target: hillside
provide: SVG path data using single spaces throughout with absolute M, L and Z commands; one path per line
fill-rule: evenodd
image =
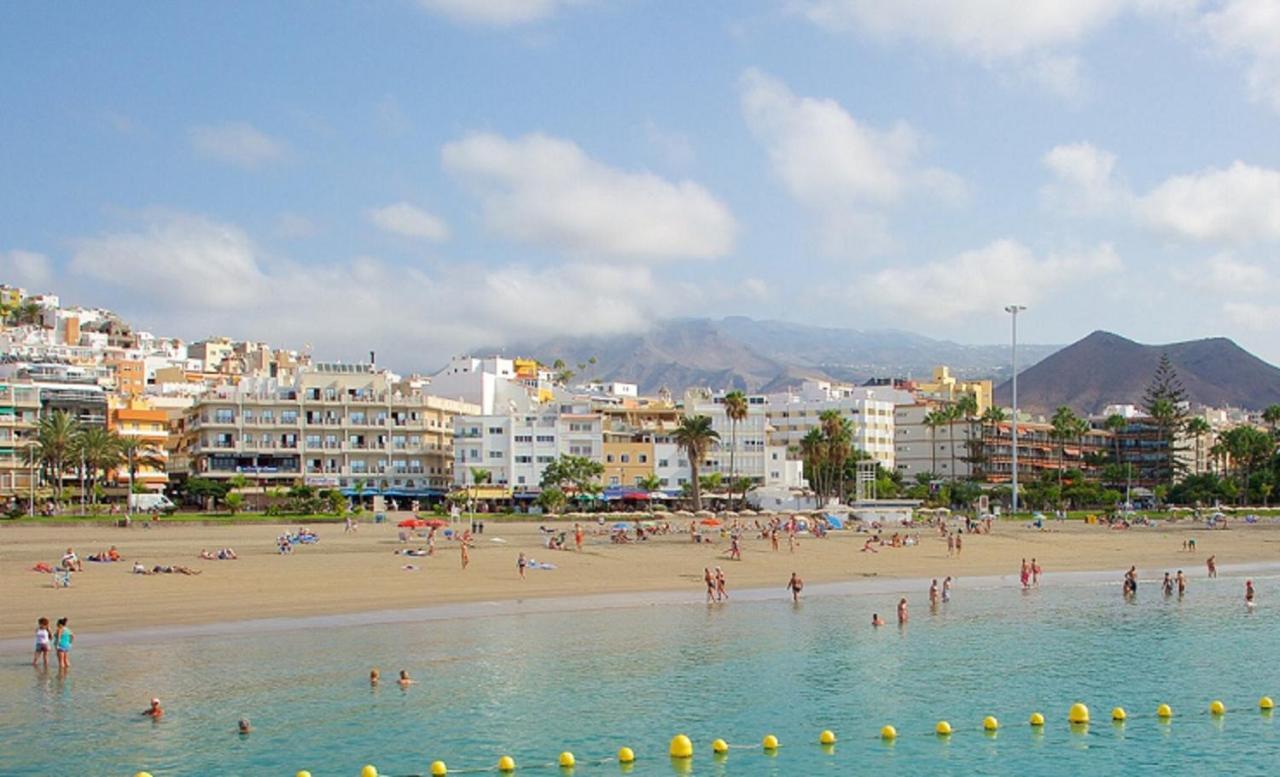
M 643 391 L 650 394 L 665 386 L 677 394 L 691 386 L 753 390 L 775 390 L 813 376 L 857 383 L 872 377 L 924 377 L 935 365 L 948 364 L 956 375 L 968 377 L 1008 375 L 1008 346 L 969 346 L 894 330 L 853 330 L 733 317 L 722 319 L 676 319 L 659 322 L 646 333 L 610 336 L 567 336 L 510 345 L 505 351 L 532 356 L 548 364 L 560 358 L 572 368 L 595 356 L 597 363 L 584 369 L 581 377 L 638 383 Z M 1030 362 L 1054 352 L 1058 346 L 1029 345 L 1021 353 Z
M 1214 338 L 1161 345 L 1144 345 L 1108 332 L 1096 331 L 1083 339 L 1057 352 L 1019 373 L 1019 407 L 1030 412 L 1047 414 L 1063 404 L 1083 413 L 1099 413 L 1106 404 L 1139 403 L 1162 353 L 1167 353 L 1192 402 L 1210 406 L 1233 406 L 1256 410 L 1280 401 L 1280 369 L 1256 357 L 1226 338 Z M 997 401 L 1007 404 L 1010 400 L 1010 384 L 1006 382 L 997 388 Z

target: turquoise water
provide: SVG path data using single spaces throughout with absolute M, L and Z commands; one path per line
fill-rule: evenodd
M 316 775 L 357 775 L 363 763 L 374 762 L 384 775 L 426 774 L 431 760 L 443 759 L 451 770 L 493 766 L 500 754 L 512 754 L 522 766 L 551 763 L 565 748 L 578 754 L 577 775 L 619 775 L 613 755 L 622 744 L 638 752 L 632 775 L 831 775 L 870 771 L 928 774 L 1274 773 L 1280 748 L 1280 723 L 1256 710 L 1259 695 L 1280 696 L 1280 579 L 1256 577 L 1261 605 L 1250 613 L 1241 604 L 1241 579 L 1195 580 L 1186 600 L 1166 600 L 1146 581 L 1135 603 L 1123 602 L 1117 583 L 1054 583 L 1026 595 L 1008 587 L 956 590 L 954 600 L 932 615 L 916 594 L 910 626 L 869 629 L 870 612 L 892 613 L 894 595 L 813 596 L 794 607 L 788 600 L 736 601 L 726 606 L 678 605 L 182 638 L 79 649 L 67 679 L 34 671 L 12 652 L 0 657 L 0 774 L 172 775 L 290 775 L 304 767 Z M 707 744 L 715 738 L 752 746 L 769 732 L 784 744 L 774 757 L 746 747 L 716 761 Z M 372 691 L 365 678 L 375 664 L 387 679 L 406 667 L 420 683 L 404 692 L 391 683 Z M 689 733 L 699 750 L 691 763 L 672 763 L 666 743 L 677 732 Z M 1068 730 L 1065 711 L 1077 699 L 1089 704 L 1096 722 L 1083 733 Z M 163 698 L 168 714 L 159 724 L 138 716 L 152 695 Z M 999 716 L 1003 727 L 994 738 L 979 731 L 984 714 Z M 936 720 L 948 719 L 957 731 L 947 742 L 931 734 Z M 1155 722 L 1153 710 L 1166 701 L 1177 715 L 1169 726 Z M 1105 719 L 1116 704 L 1129 710 L 1129 723 L 1118 728 Z M 256 731 L 245 739 L 232 733 L 239 716 L 251 717 Z M 831 753 L 815 744 L 825 727 L 841 737 Z M 1205 711 L 1215 697 L 1228 703 L 1228 715 L 1214 720 Z M 886 722 L 898 727 L 897 741 L 887 745 L 876 736 Z M 1035 709 L 1050 721 L 1041 734 L 1025 725 Z

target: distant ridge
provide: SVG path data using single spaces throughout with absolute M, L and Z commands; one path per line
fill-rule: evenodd
M 871 377 L 928 377 L 935 365 L 947 365 L 960 377 L 1001 377 L 1008 376 L 1009 346 L 969 346 L 895 330 L 862 330 L 822 327 L 736 316 L 722 319 L 686 318 L 659 321 L 644 333 L 604 336 L 564 336 L 510 345 L 502 351 L 537 358 L 547 364 L 561 358 L 572 371 L 593 356 L 598 362 L 583 369 L 581 378 L 638 383 L 644 393 L 653 393 L 663 386 L 678 395 L 688 387 L 735 388 L 751 391 L 773 391 L 813 377 L 859 383 Z M 1059 346 L 1027 345 L 1019 353 L 1028 364 L 1055 351 Z
M 1160 345 L 1144 345 L 1109 332 L 1096 331 L 1019 373 L 1019 407 L 1031 412 L 1047 414 L 1063 404 L 1083 413 L 1098 413 L 1108 404 L 1139 404 L 1162 353 L 1167 353 L 1193 403 L 1209 406 L 1230 406 L 1255 410 L 1280 402 L 1280 370 L 1238 346 L 1233 340 L 1219 337 Z M 1012 397 L 1009 381 L 997 387 L 997 401 L 1007 404 Z

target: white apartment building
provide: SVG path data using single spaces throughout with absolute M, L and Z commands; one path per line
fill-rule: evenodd
M 686 398 L 685 407 L 690 414 L 711 417 L 713 429 L 719 434 L 719 443 L 713 444 L 699 471 L 700 476 L 718 472 L 728 478 L 732 472 L 738 478 L 749 478 L 761 485 L 772 486 L 776 485 L 799 488 L 803 485 L 798 461 L 788 464 L 787 445 L 770 442 L 770 425 L 767 413 L 767 398 L 763 395 L 749 395 L 747 417 L 734 425 L 729 420 L 723 404 L 724 393 L 711 397 L 691 393 Z
M 479 406 L 481 415 L 503 414 L 529 411 L 532 405 L 529 387 L 519 381 L 516 360 L 497 356 L 483 358 L 465 356 L 452 358 L 448 365 L 430 378 L 430 391 L 433 395 L 450 398 Z
M 545 467 L 563 455 L 579 456 L 602 462 L 604 450 L 602 415 L 591 412 L 587 403 L 553 403 L 525 412 L 459 416 L 454 423 L 454 451 L 453 482 L 459 486 L 474 484 L 474 469 L 488 470 L 491 484 L 512 488 L 513 492 L 538 490 Z
M 272 379 L 243 379 L 236 386 L 220 385 L 197 397 L 183 419 L 184 432 L 177 460 L 187 462 L 191 475 L 224 479 L 241 474 L 256 482 L 287 484 L 300 480 L 312 486 L 349 488 L 360 482 L 368 493 L 413 496 L 441 494 L 452 484 L 452 450 L 454 417 L 477 412 L 474 406 L 413 391 L 369 365 L 317 364 L 301 372 L 294 383 L 285 386 Z
M 939 406 L 935 403 L 920 403 L 898 406 L 895 410 L 894 446 L 895 450 L 895 466 L 906 482 L 912 482 L 917 474 L 933 472 L 938 479 L 965 478 L 971 476 L 971 463 L 964 459 L 970 456 L 968 443 L 972 428 L 975 435 L 982 433 L 961 420 L 949 428 L 945 425 L 932 430 L 924 424 L 925 417 Z
M 903 392 L 891 389 L 844 386 L 824 381 L 806 381 L 798 390 L 768 395 L 764 408 L 769 427 L 770 443 L 790 449 L 798 447 L 802 439 L 812 430 L 821 426 L 821 415 L 828 411 L 835 411 L 849 420 L 852 428 L 852 444 L 888 469 L 893 469 L 895 461 L 895 397 Z

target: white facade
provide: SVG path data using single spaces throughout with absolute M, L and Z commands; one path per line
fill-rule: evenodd
M 489 482 L 517 490 L 537 490 L 545 467 L 563 455 L 581 456 L 600 462 L 603 456 L 603 417 L 584 411 L 585 407 L 549 405 L 530 412 L 462 416 L 454 421 L 454 481 L 456 485 L 468 485 L 474 482 L 472 469 L 485 469 L 492 474 Z
M 903 393 L 890 389 L 841 386 L 823 381 L 806 381 L 798 391 L 768 395 L 764 410 L 770 426 L 769 438 L 771 443 L 789 448 L 798 447 L 802 439 L 812 430 L 821 426 L 821 414 L 833 410 L 849 420 L 852 428 L 852 444 L 889 469 L 893 468 L 895 459 L 895 404 L 887 395 Z
M 970 434 L 981 435 L 981 430 L 964 421 L 956 421 L 953 426 L 944 425 L 932 430 L 924 424 L 924 417 L 938 407 L 932 404 L 921 403 L 898 406 L 895 411 L 895 468 L 910 482 L 919 474 L 932 472 L 938 479 L 967 478 L 972 474 L 971 463 L 965 460 L 969 455 Z
M 788 482 L 788 477 L 795 477 L 795 469 L 787 466 L 787 448 L 785 444 L 775 444 L 770 442 L 770 426 L 766 410 L 765 397 L 761 395 L 749 396 L 747 416 L 735 425 L 728 420 L 721 395 L 710 399 L 690 397 L 692 401 L 691 414 L 710 416 L 713 428 L 720 436 L 719 443 L 713 444 L 699 470 L 700 476 L 717 472 L 727 477 L 751 478 L 759 485 L 801 487 L 802 483 L 797 476 L 794 482 Z M 690 407 L 688 399 L 685 407 Z
M 517 381 L 514 360 L 500 357 L 477 358 L 473 357 L 454 357 L 447 366 L 430 378 L 430 391 L 433 395 L 455 399 L 480 406 L 482 414 L 487 415 L 529 411 L 532 405 L 529 389 Z

